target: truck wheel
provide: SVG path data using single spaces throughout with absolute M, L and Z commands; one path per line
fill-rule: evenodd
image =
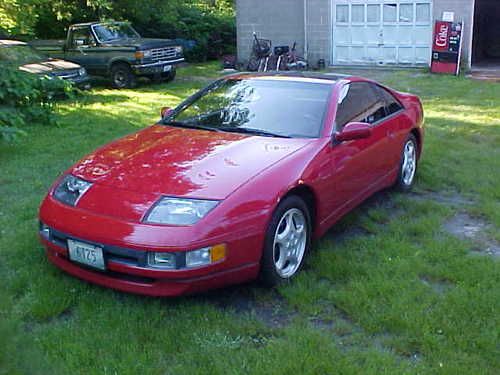
M 176 76 L 176 69 L 172 68 L 171 72 L 159 74 L 151 76 L 150 77 L 151 80 L 156 84 L 162 83 L 166 83 L 170 82 L 174 80 Z
M 114 65 L 111 69 L 111 79 L 113 87 L 120 89 L 125 88 L 131 88 L 135 87 L 136 81 L 135 76 L 130 68 L 127 64 L 123 63 L 119 63 Z
M 171 71 L 167 74 L 165 78 L 165 82 L 170 82 L 174 80 L 176 76 L 176 70 L 174 66 Z

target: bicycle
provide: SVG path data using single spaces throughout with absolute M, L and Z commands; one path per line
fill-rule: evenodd
M 286 63 L 287 70 L 307 70 L 308 66 L 308 62 L 303 57 L 299 56 L 296 52 L 297 42 L 294 42 L 292 49 L 287 53 L 286 60 L 285 65 Z
M 271 54 L 272 42 L 271 40 L 257 38 L 256 32 L 252 34 L 254 38 L 252 48 L 252 56 L 251 56 L 247 66 L 248 71 L 255 71 L 264 72 L 268 70 L 268 65 Z

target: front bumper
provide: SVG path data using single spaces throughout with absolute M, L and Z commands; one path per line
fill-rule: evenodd
M 72 262 L 68 259 L 67 249 L 53 244 L 42 238 L 42 242 L 46 247 L 47 257 L 53 264 L 71 275 L 92 283 L 117 290 L 132 293 L 158 297 L 171 297 L 196 293 L 225 286 L 244 282 L 256 278 L 259 270 L 259 264 L 248 264 L 232 269 L 215 272 L 200 276 L 172 278 L 171 271 L 156 271 L 156 275 L 145 276 L 141 273 L 149 273 L 141 269 L 135 269 L 114 261 L 107 261 L 108 270 L 103 272 L 87 268 Z
M 207 239 L 205 243 L 198 241 L 185 246 L 175 241 L 184 238 L 183 243 L 190 235 L 184 236 L 173 228 L 155 226 L 126 222 L 63 205 L 47 197 L 42 204 L 39 217 L 50 229 L 50 236 L 40 233 L 40 238 L 46 249 L 48 258 L 53 264 L 74 276 L 99 285 L 122 291 L 153 296 L 175 296 L 194 293 L 251 280 L 257 277 L 259 270 L 259 262 L 263 241 L 263 235 L 257 234 L 229 232 L 222 237 Z M 146 261 L 147 251 L 160 251 L 179 252 L 192 250 L 216 243 L 225 243 L 227 251 L 225 261 L 197 268 L 185 268 L 164 270 L 147 267 Z M 79 241 L 102 247 L 106 270 L 102 271 L 69 260 L 68 239 Z
M 132 65 L 132 69 L 136 75 L 148 75 L 157 74 L 168 73 L 172 70 L 175 69 L 175 65 L 182 63 L 186 59 L 182 58 L 178 58 L 174 60 L 161 61 L 157 62 Z
M 78 76 L 73 78 L 68 78 L 67 80 L 80 89 L 85 90 L 91 89 L 91 85 L 90 80 L 91 82 L 90 76 L 86 74 L 87 75 L 82 76 Z

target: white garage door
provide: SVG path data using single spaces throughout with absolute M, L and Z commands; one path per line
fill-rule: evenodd
M 332 46 L 333 55 L 332 60 L 335 65 L 388 65 L 392 64 L 401 65 L 428 65 L 431 57 L 432 29 L 432 0 L 332 0 L 332 23 L 333 27 Z

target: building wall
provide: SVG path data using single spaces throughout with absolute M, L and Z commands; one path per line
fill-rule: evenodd
M 331 11 L 331 0 L 307 0 L 306 14 L 307 22 L 307 58 L 311 66 L 315 67 L 319 59 L 324 59 L 327 66 L 331 64 L 331 46 L 332 42 Z
M 306 9 L 307 27 L 304 31 L 304 0 L 236 0 L 237 22 L 238 58 L 242 61 L 247 60 L 251 52 L 252 32 L 257 32 L 258 36 L 272 40 L 274 45 L 291 45 L 295 39 L 298 44 L 299 53 L 306 52 L 308 60 L 312 66 L 316 66 L 319 59 L 325 59 L 327 65 L 331 64 L 331 34 L 332 30 L 331 19 L 331 0 L 306 0 Z M 443 11 L 455 11 L 455 21 L 464 20 L 463 51 L 462 59 L 465 67 L 470 67 L 474 6 L 474 0 L 433 0 L 433 20 L 441 19 Z M 307 34 L 307 51 L 304 51 L 304 34 Z
M 250 57 L 253 38 L 253 32 L 256 32 L 258 37 L 264 39 L 272 39 L 273 46 L 284 45 L 292 45 L 296 40 L 299 53 L 303 53 L 304 43 L 304 0 L 236 0 L 237 26 L 237 48 L 238 58 L 241 62 L 246 60 Z
M 462 52 L 462 67 L 470 68 L 472 48 L 472 36 L 474 13 L 474 0 L 433 0 L 433 16 L 434 20 L 441 19 L 443 11 L 453 11 L 455 14 L 455 21 L 464 21 Z

